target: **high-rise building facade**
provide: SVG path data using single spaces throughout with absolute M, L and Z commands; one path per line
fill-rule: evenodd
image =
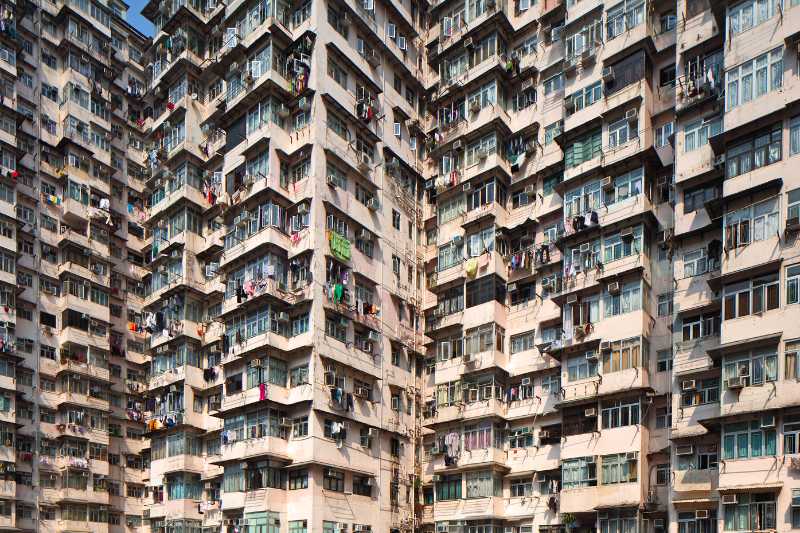
M 125 22 L 127 5 L 123 2 L 27 2 L 4 3 L 0 17 L 0 69 L 2 73 L 1 179 L 2 263 L 0 269 L 2 388 L 0 407 L 3 481 L 0 498 L 0 528 L 6 531 L 134 531 L 143 525 L 148 459 L 144 420 L 144 394 L 149 365 L 146 333 L 138 327 L 144 303 L 143 218 L 137 217 L 144 187 L 142 139 L 132 118 L 142 106 L 146 79 L 143 58 L 149 40 Z
M 144 283 L 145 328 L 152 328 L 146 422 L 150 444 L 148 518 L 151 532 L 249 531 L 334 532 L 408 530 L 414 525 L 415 453 L 421 434 L 416 368 L 425 351 L 420 314 L 423 298 L 423 256 L 419 241 L 425 168 L 416 140 L 423 134 L 419 111 L 424 95 L 420 22 L 425 10 L 411 3 L 242 1 L 230 3 L 153 1 L 143 11 L 156 29 L 147 55 L 148 89 L 146 112 L 142 115 L 147 155 L 145 260 L 151 271 Z
M 0 315 L 0 530 L 130 533 L 564 533 L 730 533 L 800 528 L 800 404 L 795 399 L 800 347 L 800 180 L 790 169 L 800 149 L 800 110 L 792 91 L 797 84 L 800 7 L 796 1 L 532 0 L 151 0 L 141 9 L 155 31 L 148 38 L 125 22 L 128 6 L 121 1 L 21 0 L 0 12 Z

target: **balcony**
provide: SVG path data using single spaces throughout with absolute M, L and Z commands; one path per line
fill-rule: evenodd
M 694 499 L 698 497 L 697 493 L 703 493 L 706 497 L 716 499 L 716 495 L 713 494 L 718 488 L 719 471 L 715 468 L 702 470 L 697 469 L 683 470 L 677 470 L 673 472 L 673 500 L 677 502 L 688 499 Z
M 653 17 L 646 13 L 644 17 L 644 22 L 630 28 L 611 39 L 606 39 L 603 46 L 601 56 L 603 63 L 607 64 L 620 55 L 620 54 L 629 52 L 646 39 L 651 39 L 654 32 L 651 21 Z M 615 20 L 606 20 L 606 26 L 615 24 Z M 624 13 L 618 16 L 628 19 L 628 14 Z M 625 23 L 627 27 L 627 19 Z
M 600 485 L 593 487 L 586 487 L 571 489 L 565 489 L 561 491 L 559 502 L 559 512 L 564 513 L 592 513 L 599 509 L 626 507 L 638 507 L 642 499 L 642 486 L 636 482 L 607 485 Z
M 677 49 L 679 53 L 684 54 L 696 47 L 721 34 L 716 19 L 712 10 L 704 9 L 694 16 L 690 15 L 678 22 L 677 33 Z
M 206 459 L 201 456 L 182 454 L 162 459 L 155 460 L 151 461 L 150 474 L 151 479 L 156 479 L 166 474 L 174 472 L 180 472 L 203 473 L 206 467 Z
M 560 444 L 542 444 L 532 448 L 517 448 L 509 449 L 506 465 L 510 468 L 510 475 L 557 470 L 560 466 Z
M 457 459 L 455 465 L 445 465 L 444 455 L 437 456 L 432 460 L 434 471 L 437 472 L 449 471 L 456 469 L 483 466 L 490 468 L 494 465 L 505 465 L 507 458 L 507 451 L 497 448 L 485 448 L 487 449 L 466 450 L 462 450 Z
M 503 516 L 505 504 L 504 499 L 500 497 L 492 497 L 490 498 L 466 499 L 447 501 L 438 501 L 434 504 L 433 515 L 434 521 L 445 521 L 479 519 L 484 519 L 491 516 Z
M 226 249 L 223 253 L 220 263 L 221 269 L 232 263 L 239 258 L 263 246 L 271 245 L 275 245 L 283 249 L 291 249 L 291 242 L 289 236 L 285 233 L 274 227 L 268 226 L 249 236 Z

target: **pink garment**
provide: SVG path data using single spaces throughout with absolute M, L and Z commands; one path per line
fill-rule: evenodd
M 255 292 L 255 286 L 252 280 L 250 280 L 245 282 L 243 289 L 248 296 L 253 296 Z
M 267 396 L 267 386 L 264 382 L 259 385 L 259 400 L 261 401 L 266 400 Z

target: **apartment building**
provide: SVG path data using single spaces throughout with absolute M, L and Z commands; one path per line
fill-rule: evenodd
M 0 13 L 0 219 L 0 473 L 0 529 L 161 533 L 323 532 L 549 533 L 710 533 L 800 528 L 800 413 L 793 399 L 798 373 L 800 185 L 789 169 L 800 148 L 800 113 L 792 95 L 797 79 L 800 8 L 794 0 L 734 2 L 643 0 L 348 0 L 152 0 L 141 11 L 155 26 L 149 39 L 125 23 L 127 5 L 120 2 L 25 0 Z
M 146 53 L 147 95 L 140 122 L 146 154 L 144 260 L 150 271 L 144 281 L 143 311 L 150 358 L 145 419 L 150 445 L 146 519 L 152 532 L 326 531 L 411 531 L 414 513 L 415 451 L 421 434 L 417 374 L 425 349 L 420 318 L 424 276 L 420 242 L 424 180 L 420 110 L 423 104 L 421 18 L 428 8 L 416 2 L 239 1 L 224 3 L 169 0 L 148 2 L 142 13 L 154 23 L 155 34 Z
M 139 107 L 145 79 L 142 55 L 147 46 L 146 38 L 127 24 L 125 2 L 5 2 L 0 17 L 0 118 L 0 225 L 2 229 L 0 257 L 0 369 L 0 456 L 0 529 L 7 531 L 136 531 L 142 524 L 146 467 L 142 393 L 147 372 L 146 335 L 136 327 L 143 303 L 140 283 L 145 273 L 141 254 L 143 227 L 131 216 L 143 190 L 141 139 L 130 132 L 129 114 Z

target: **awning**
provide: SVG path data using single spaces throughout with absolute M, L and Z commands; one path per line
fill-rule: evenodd
M 780 482 L 766 483 L 759 483 L 753 484 L 737 485 L 726 487 L 719 487 L 718 492 L 722 494 L 725 493 L 748 492 L 757 491 L 779 492 L 783 486 L 783 482 L 779 481 Z

